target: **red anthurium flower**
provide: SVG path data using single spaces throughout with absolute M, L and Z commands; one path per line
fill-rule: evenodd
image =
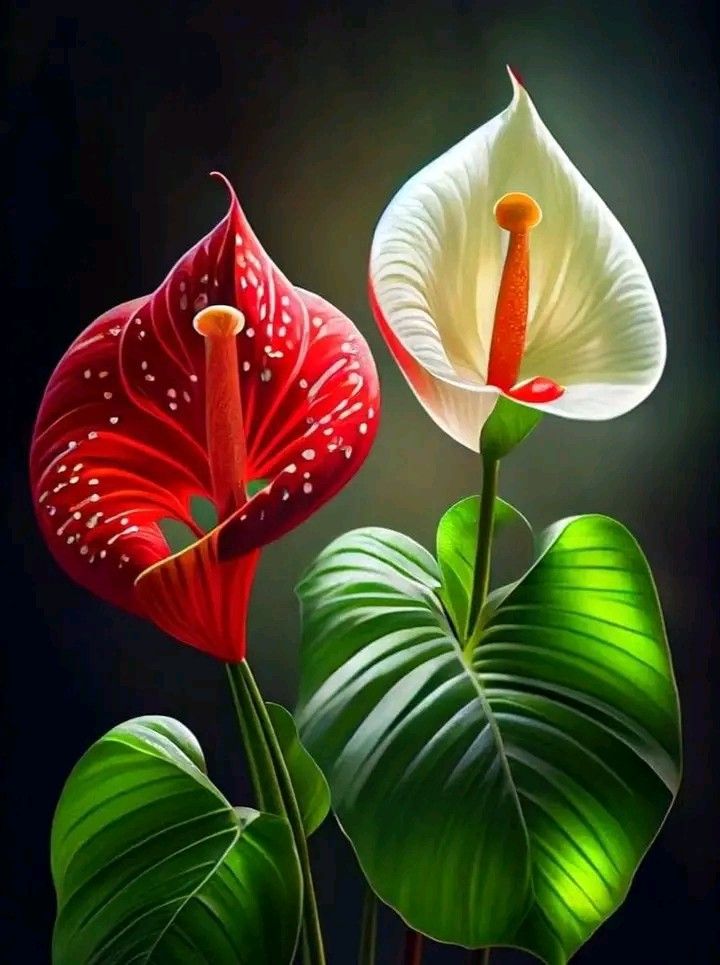
M 31 452 L 31 483 L 41 528 L 56 559 L 71 577 L 107 600 L 150 619 L 177 638 L 227 661 L 244 657 L 247 603 L 260 548 L 291 530 L 334 495 L 352 477 L 367 456 L 376 431 L 379 397 L 377 371 L 366 343 L 350 320 L 319 296 L 293 286 L 275 266 L 256 239 L 231 188 L 228 215 L 178 262 L 156 292 L 115 307 L 94 321 L 69 348 L 51 378 L 37 417 Z M 199 496 L 214 503 L 219 522 L 206 534 L 193 517 L 191 501 Z M 189 546 L 173 554 L 166 538 L 166 520 L 181 522 L 195 537 Z

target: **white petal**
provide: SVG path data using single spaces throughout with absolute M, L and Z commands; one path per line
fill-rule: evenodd
M 558 401 L 538 407 L 571 418 L 603 419 L 620 415 L 639 403 L 654 389 L 665 362 L 665 337 L 658 302 L 641 259 L 621 225 L 573 165 L 542 122 L 525 89 L 513 77 L 514 97 L 509 107 L 414 176 L 391 201 L 376 229 L 370 258 L 370 286 L 378 317 L 440 388 L 421 399 L 431 415 L 461 443 L 477 438 L 476 425 L 449 429 L 447 413 L 431 410 L 458 394 L 476 394 L 485 384 L 496 299 L 508 237 L 493 221 L 494 201 L 510 191 L 523 191 L 536 199 L 543 210 L 543 220 L 532 232 L 530 242 L 530 302 L 526 346 L 519 380 L 546 375 L 568 388 Z M 455 413 L 475 414 L 478 406 L 467 399 L 467 404 L 453 403 Z

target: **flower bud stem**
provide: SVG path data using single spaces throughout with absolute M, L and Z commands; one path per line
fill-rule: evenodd
M 302 957 L 304 965 L 325 965 L 326 961 L 304 827 L 290 776 L 264 700 L 258 688 L 248 663 L 244 660 L 237 663 L 228 663 L 226 667 L 258 806 L 285 817 L 290 825 L 301 868 L 303 883 L 303 912 Z

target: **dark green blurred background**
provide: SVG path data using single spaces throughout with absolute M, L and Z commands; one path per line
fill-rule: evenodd
M 365 271 L 372 230 L 390 196 L 419 167 L 506 106 L 511 94 L 504 62 L 518 66 L 548 127 L 626 227 L 647 264 L 665 314 L 669 363 L 659 389 L 640 409 L 611 424 L 583 424 L 549 419 L 504 466 L 500 490 L 539 526 L 563 516 L 595 510 L 617 516 L 638 536 L 654 568 L 666 613 L 684 711 L 686 774 L 679 802 L 639 874 L 626 905 L 577 956 L 577 962 L 710 962 L 717 941 L 710 893 L 718 863 L 715 746 L 717 616 L 714 553 L 718 517 L 716 459 L 720 380 L 717 329 L 717 84 L 714 15 L 699 4 L 542 2 L 277 4 L 148 1 L 144 3 L 16 3 L 6 14 L 7 91 L 4 154 L 14 167 L 5 208 L 10 252 L 3 331 L 9 387 L 7 469 L 11 491 L 5 687 L 8 826 L 4 945 L 12 962 L 46 963 L 54 905 L 47 864 L 47 839 L 52 810 L 67 772 L 89 743 L 117 721 L 146 712 L 176 715 L 196 732 L 207 753 L 211 774 L 233 799 L 249 801 L 222 667 L 90 597 L 58 571 L 38 536 L 28 498 L 25 464 L 32 419 L 49 372 L 74 335 L 105 308 L 155 287 L 176 258 L 225 213 L 225 194 L 206 174 L 217 167 L 230 177 L 262 242 L 292 281 L 324 294 L 358 323 L 376 354 L 384 389 L 383 420 L 375 450 L 358 477 L 333 503 L 263 556 L 251 613 L 251 658 L 268 696 L 293 704 L 299 619 L 291 588 L 308 562 L 327 541 L 348 527 L 372 523 L 396 527 L 431 547 L 437 518 L 452 501 L 477 489 L 478 460 L 440 433 L 417 404 L 385 350 L 365 301 Z M 359 885 L 349 848 L 330 821 L 312 842 L 332 964 L 352 963 L 359 916 Z M 399 926 L 388 914 L 382 924 L 380 965 L 397 960 Z M 525 548 L 507 545 L 499 551 L 497 576 L 509 576 L 525 563 Z M 460 962 L 462 955 L 435 946 L 425 962 Z M 499 965 L 530 960 L 517 952 L 494 954 Z

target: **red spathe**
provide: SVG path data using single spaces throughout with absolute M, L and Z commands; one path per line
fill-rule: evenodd
M 230 208 L 224 220 L 182 257 L 155 293 L 125 303 L 100 316 L 74 341 L 51 377 L 38 414 L 31 449 L 31 482 L 38 519 L 54 556 L 71 577 L 105 599 L 150 619 L 179 639 L 224 659 L 238 660 L 244 656 L 247 603 L 260 548 L 294 528 L 327 501 L 354 475 L 368 454 L 376 432 L 379 408 L 378 376 L 367 345 L 351 321 L 321 297 L 291 285 L 262 249 L 231 190 Z M 268 479 L 269 483 L 204 536 L 189 514 L 191 496 L 213 497 L 206 437 L 205 346 L 192 324 L 195 314 L 212 304 L 229 305 L 241 310 L 246 322 L 236 341 L 247 458 L 246 479 Z M 168 517 L 186 523 L 199 541 L 173 558 L 158 523 Z

